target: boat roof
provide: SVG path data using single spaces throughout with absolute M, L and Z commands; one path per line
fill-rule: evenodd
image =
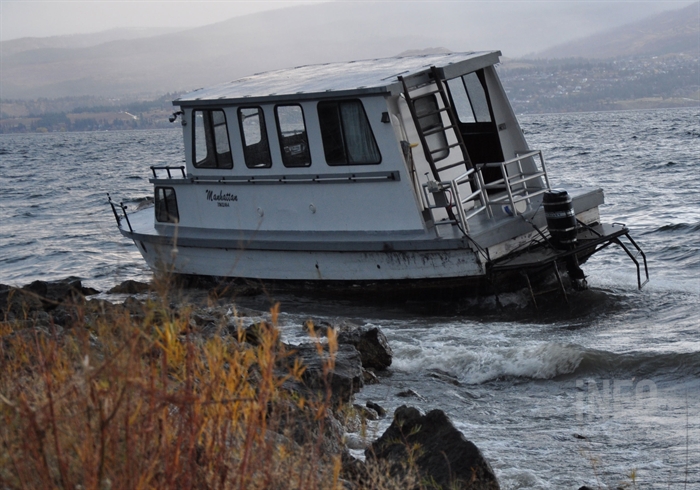
M 173 104 L 179 106 L 200 106 L 244 103 L 281 101 L 368 94 L 390 93 L 396 95 L 402 91 L 398 76 L 407 77 L 427 72 L 435 65 L 447 79 L 498 63 L 501 51 L 485 51 L 483 52 L 453 53 L 398 57 L 302 66 L 257 74 L 208 88 L 198 89 L 175 100 Z

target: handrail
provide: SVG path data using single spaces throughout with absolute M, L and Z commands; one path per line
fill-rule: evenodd
M 426 202 L 430 202 L 427 194 L 448 191 L 454 196 L 454 202 L 450 202 L 445 205 L 428 205 L 428 209 L 434 209 L 440 207 L 457 207 L 458 224 L 466 235 L 469 231 L 469 220 L 484 211 L 489 219 L 493 217 L 492 207 L 506 205 L 510 205 L 510 212 L 514 217 L 523 213 L 517 209 L 515 204 L 524 201 L 530 202 L 532 198 L 551 190 L 545 162 L 541 150 L 530 150 L 526 152 L 516 152 L 517 156 L 506 161 L 481 164 L 468 170 L 454 179 L 448 181 L 434 182 L 429 182 L 423 185 Z M 503 177 L 487 184 L 483 181 L 482 168 L 500 168 Z M 525 160 L 539 155 L 540 164 L 535 163 L 534 172 L 524 172 L 522 163 Z M 488 189 L 503 189 L 506 193 L 496 197 L 492 197 L 487 193 Z M 528 182 L 544 178 L 544 186 L 528 187 Z M 459 188 L 465 184 L 469 184 L 469 192 L 467 196 L 462 198 Z M 467 214 L 464 208 L 464 204 L 473 203 Z
M 158 179 L 157 170 L 167 170 L 168 179 L 172 179 L 173 177 L 170 170 L 180 170 L 182 174 L 182 178 L 186 178 L 185 166 L 150 166 L 152 171 L 154 179 Z
M 130 232 L 133 233 L 133 229 L 130 222 L 127 212 L 127 206 L 121 202 L 117 204 L 113 202 L 111 197 L 109 193 L 107 193 L 109 204 L 110 204 L 118 226 L 121 230 L 122 226 L 121 222 L 123 218 L 127 222 Z M 119 213 L 117 212 L 117 208 L 121 209 L 122 216 L 119 216 Z

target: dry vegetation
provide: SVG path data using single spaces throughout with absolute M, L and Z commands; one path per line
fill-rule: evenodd
M 258 346 L 245 342 L 243 328 L 239 328 L 237 337 L 220 333 L 205 336 L 195 332 L 180 308 L 176 314 L 164 299 L 148 302 L 143 315 L 133 316 L 125 309 L 111 309 L 109 302 L 96 303 L 102 311 L 95 315 L 93 301 L 80 303 L 73 310 L 75 320 L 71 328 L 44 328 L 23 320 L 0 323 L 0 488 L 128 489 L 153 488 L 327 489 L 342 488 L 405 488 L 415 486 L 416 481 L 391 481 L 379 467 L 363 469 L 360 484 L 343 480 L 342 444 L 332 445 L 325 425 L 333 421 L 331 392 L 301 395 L 282 386 L 299 381 L 304 368 L 278 340 L 277 309 L 272 308 L 272 325 L 261 328 Z M 336 344 L 332 332 L 327 342 L 316 341 L 319 354 L 325 358 L 326 375 L 333 367 Z

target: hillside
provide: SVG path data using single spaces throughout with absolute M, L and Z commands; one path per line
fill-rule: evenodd
M 632 57 L 650 57 L 681 53 L 694 56 L 700 56 L 700 1 L 683 8 L 661 13 L 640 21 L 624 26 L 611 29 L 580 39 L 556 46 L 538 53 L 533 57 L 546 59 L 557 58 L 571 58 L 575 57 L 595 59 L 608 59 Z
M 390 56 L 411 49 L 421 49 L 431 46 L 447 46 L 456 51 L 500 49 L 508 56 L 518 56 L 542 50 L 552 45 L 554 39 L 568 41 L 639 19 L 667 7 L 653 2 L 579 3 L 533 2 L 410 2 L 398 4 L 394 2 L 329 2 L 270 11 L 226 20 L 219 23 L 190 30 L 137 39 L 122 39 L 85 46 L 73 46 L 60 42 L 37 43 L 32 49 L 18 50 L 19 40 L 0 43 L 0 95 L 2 99 L 79 96 L 128 97 L 159 96 L 167 92 L 183 91 L 230 80 L 256 72 L 305 64 Z
M 47 37 L 43 38 L 37 37 L 28 37 L 0 42 L 0 53 L 3 58 L 25 52 L 50 48 L 75 49 L 91 47 L 114 41 L 120 41 L 158 36 L 182 30 L 174 28 L 120 28 L 94 33 Z

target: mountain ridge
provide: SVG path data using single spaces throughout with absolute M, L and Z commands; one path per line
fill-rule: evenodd
M 687 52 L 692 55 L 700 55 L 700 1 L 683 8 L 666 12 L 620 27 L 558 45 L 540 52 L 534 57 L 545 58 L 564 58 L 577 57 L 595 59 L 609 59 L 636 56 L 660 56 L 668 54 Z
M 510 57 L 517 50 L 533 52 L 551 45 L 551 38 L 571 39 L 606 26 L 614 26 L 616 16 L 630 15 L 630 5 L 586 3 L 573 5 L 512 3 L 505 12 L 501 4 L 479 4 L 478 8 L 468 3 L 420 3 L 404 5 L 399 9 L 392 3 L 367 4 L 361 3 L 331 2 L 297 6 L 229 19 L 213 24 L 150 37 L 112 41 L 84 47 L 47 47 L 19 52 L 5 49 L 7 41 L 0 43 L 0 97 L 5 99 L 88 95 L 108 97 L 144 97 L 220 83 L 258 72 L 307 64 L 393 56 L 408 49 L 421 49 L 427 46 L 447 46 L 458 51 L 499 49 Z M 541 29 L 532 30 L 530 19 L 536 19 Z M 638 5 L 649 10 L 650 6 L 642 2 Z

